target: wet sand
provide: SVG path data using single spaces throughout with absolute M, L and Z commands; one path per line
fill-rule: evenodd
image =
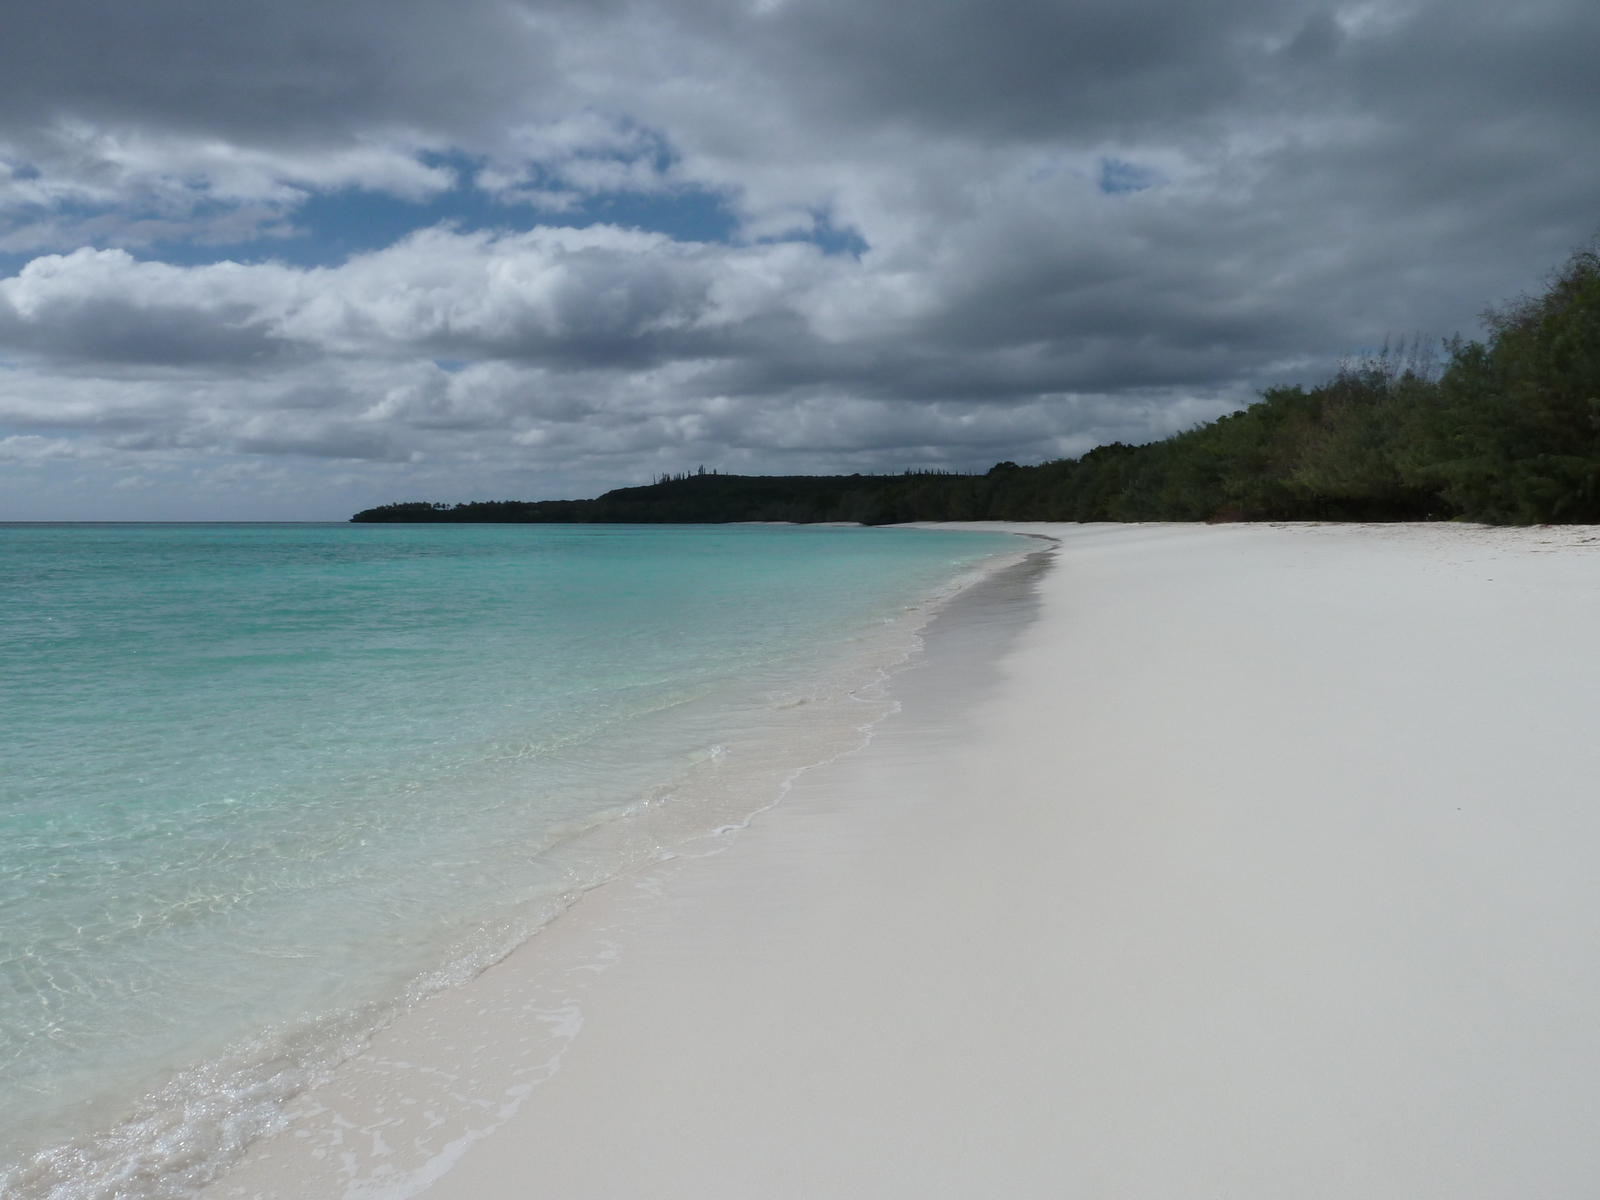
M 292 1131 L 208 1194 L 475 1200 L 668 1198 L 1187 1197 L 1579 1197 L 1600 1177 L 1600 953 L 1600 620 L 1600 541 L 1590 529 L 1488 530 L 1456 526 L 1012 526 L 1062 539 L 1048 570 L 1011 579 L 933 625 L 925 663 L 896 680 L 905 710 L 882 724 L 867 749 L 815 770 L 718 853 L 682 857 L 594 891 L 511 958 L 392 1029 L 308 1106 L 340 1140 Z M 385 1133 L 418 1127 L 395 1114 L 429 1103 L 413 1084 L 496 1070 L 508 1081 L 472 1132 L 418 1157 Z

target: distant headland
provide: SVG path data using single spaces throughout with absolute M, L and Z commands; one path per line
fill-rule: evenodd
M 1493 524 L 1600 523 L 1600 251 L 1592 246 L 1575 251 L 1540 296 L 1523 297 L 1487 314 L 1487 342 L 1448 340 L 1440 353 L 1418 341 L 1356 359 L 1320 386 L 1270 387 L 1248 408 L 1156 443 L 1102 445 L 1079 458 L 1026 466 L 1004 461 L 982 474 L 930 472 L 839 476 L 740 476 L 701 471 L 610 492 L 591 500 L 392 504 L 356 513 L 355 522 L 459 522 L 706 523 L 748 521 L 894 523 L 908 521 L 983 520 L 1038 521 L 1400 520 L 1461 519 Z

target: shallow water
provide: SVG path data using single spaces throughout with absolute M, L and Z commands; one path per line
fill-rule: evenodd
M 902 614 L 1018 542 L 999 534 L 768 526 L 0 526 L 0 1031 L 0 1162 L 16 1165 L 4 1190 L 17 1196 L 182 1195 L 270 1120 L 275 1105 L 314 1078 L 394 1008 L 495 958 L 588 885 L 662 849 L 665 826 L 628 822 L 693 795 L 693 772 L 782 732 L 804 705 L 851 695 Z M 771 802 L 755 786 L 705 819 Z M 673 830 L 686 836 L 701 827 L 687 799 Z

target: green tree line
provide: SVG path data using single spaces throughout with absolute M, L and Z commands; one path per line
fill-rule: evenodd
M 1487 312 L 1484 341 L 1451 340 L 1436 354 L 1414 343 L 1353 360 L 1324 384 L 1269 388 L 1248 408 L 1155 443 L 1102 445 L 1078 458 L 1025 467 L 1003 462 L 981 476 L 922 473 L 883 476 L 751 477 L 698 473 L 608 493 L 594 500 L 391 505 L 357 514 L 356 521 L 581 521 L 585 522 L 852 521 L 875 524 L 914 520 L 1133 521 L 1462 519 L 1497 524 L 1600 523 L 1600 251 L 1593 244 L 1574 252 L 1541 292 Z

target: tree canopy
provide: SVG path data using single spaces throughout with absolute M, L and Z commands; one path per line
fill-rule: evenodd
M 1102 445 L 1078 458 L 1025 467 L 1005 461 L 981 475 L 944 474 L 754 477 L 688 473 L 588 500 L 391 505 L 358 513 L 355 521 L 710 522 L 747 520 L 896 522 L 913 520 L 1188 521 L 1287 519 L 1382 521 L 1456 518 L 1499 524 L 1600 522 L 1600 249 L 1593 245 L 1575 251 L 1542 291 L 1485 313 L 1486 341 L 1451 340 L 1436 351 L 1414 341 L 1354 359 L 1322 385 L 1270 387 L 1248 408 L 1155 443 Z

